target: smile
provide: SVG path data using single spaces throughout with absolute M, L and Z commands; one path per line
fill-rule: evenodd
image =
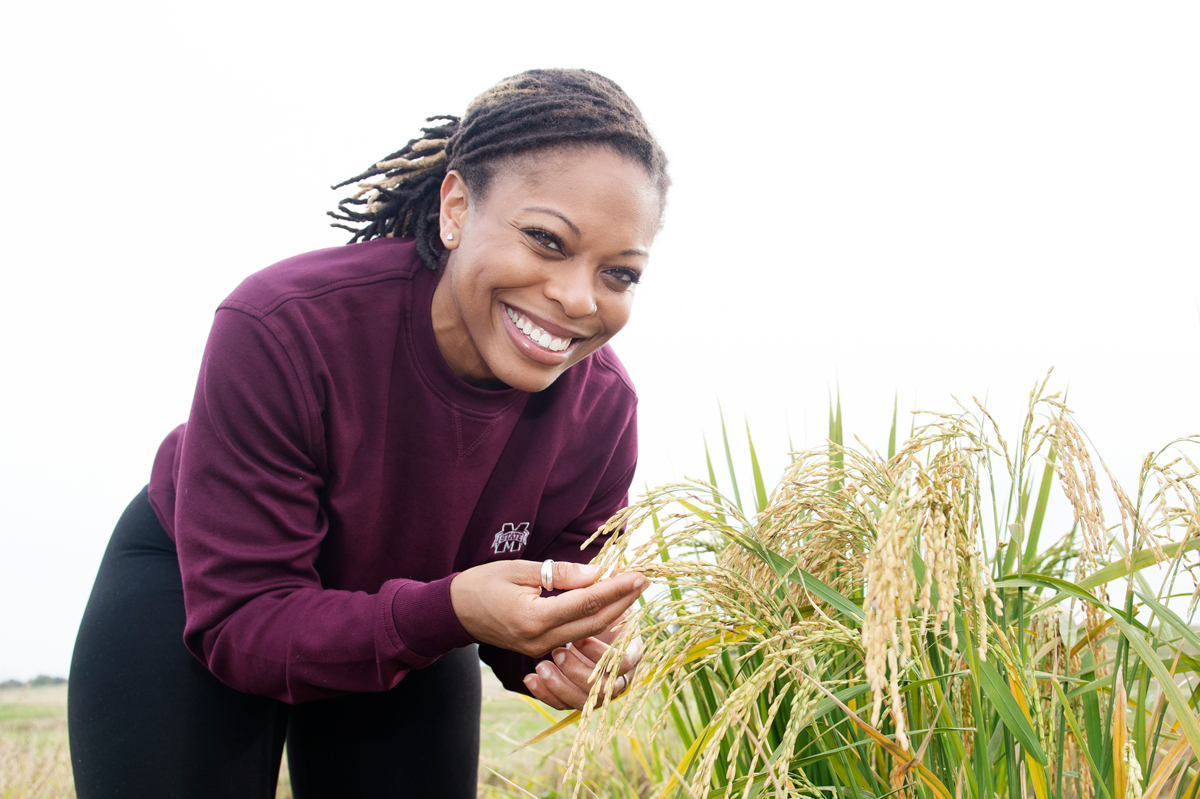
M 534 324 L 510 307 L 505 306 L 505 312 L 518 330 L 531 342 L 543 349 L 553 352 L 560 352 L 565 351 L 575 339 L 555 337 Z

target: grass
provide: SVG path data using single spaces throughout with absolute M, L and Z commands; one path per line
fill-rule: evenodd
M 74 797 L 66 732 L 66 686 L 55 686 L 24 689 L 0 689 L 0 796 L 4 799 L 56 797 Z
M 556 798 L 571 742 L 570 732 L 560 733 L 534 746 L 513 751 L 563 713 L 547 709 L 545 715 L 519 696 L 505 691 L 488 669 L 484 668 L 479 797 L 493 798 L 534 795 L 540 799 Z M 64 799 L 75 796 L 71 774 L 66 721 L 67 686 L 0 689 L 0 799 Z M 276 799 L 292 799 L 285 758 Z

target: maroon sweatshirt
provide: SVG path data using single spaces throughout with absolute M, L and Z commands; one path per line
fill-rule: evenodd
M 247 278 L 219 308 L 207 343 L 188 422 L 168 435 L 156 456 L 148 493 L 156 514 L 178 548 L 187 614 L 184 643 L 219 679 L 237 689 L 294 703 L 343 693 L 387 690 L 412 670 L 472 641 L 450 604 L 450 582 L 458 572 L 489 561 L 511 559 L 589 561 L 601 542 L 581 552 L 580 544 L 626 502 L 636 460 L 635 392 L 619 361 L 607 346 L 575 365 L 542 393 L 480 389 L 460 380 L 439 355 L 429 312 L 439 275 L 424 267 L 409 240 L 385 239 L 313 252 L 283 261 Z M 480 652 L 508 688 L 521 691 L 533 659 L 485 645 Z

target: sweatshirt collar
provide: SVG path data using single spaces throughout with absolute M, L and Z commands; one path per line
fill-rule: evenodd
M 482 388 L 468 383 L 457 376 L 443 358 L 437 345 L 433 330 L 431 310 L 434 291 L 444 271 L 433 272 L 418 261 L 412 283 L 412 300 L 408 317 L 408 337 L 418 369 L 429 387 L 450 405 L 462 410 L 484 415 L 494 415 L 529 397 L 528 392 L 513 388 L 495 390 Z

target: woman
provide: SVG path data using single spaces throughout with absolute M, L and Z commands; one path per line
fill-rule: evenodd
M 284 740 L 296 796 L 475 796 L 479 727 L 479 653 L 506 685 L 561 709 L 584 705 L 590 671 L 646 580 L 635 572 L 600 581 L 587 563 L 601 542 L 579 547 L 626 499 L 636 459 L 635 395 L 608 342 L 625 324 L 661 218 L 668 182 L 665 157 L 632 102 L 613 82 L 582 70 L 536 70 L 505 80 L 473 101 L 463 118 L 435 117 L 425 135 L 348 182 L 361 186 L 333 215 L 354 234 L 351 245 L 297 256 L 251 276 L 217 309 L 188 422 L 169 435 L 157 455 L 148 488 L 126 509 L 105 555 L 79 633 L 71 670 L 70 733 L 78 796 L 272 796 Z M 614 690 L 624 690 L 640 653 L 627 651 Z

